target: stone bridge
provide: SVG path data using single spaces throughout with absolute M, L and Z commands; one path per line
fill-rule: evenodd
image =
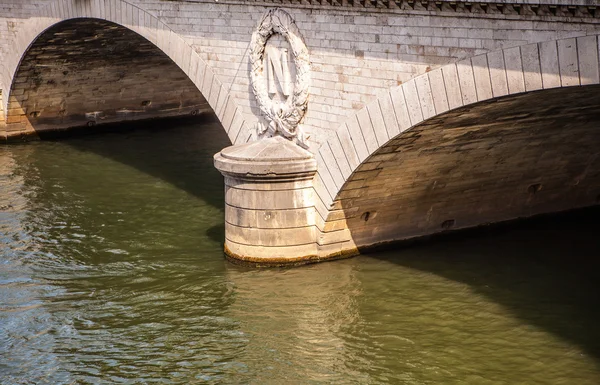
M 288 0 L 256 1 L 214 0 L 0 0 L 0 138 L 10 141 L 42 136 L 47 132 L 123 121 L 214 112 L 234 145 L 214 158 L 226 181 L 226 252 L 232 257 L 252 262 L 299 263 L 349 256 L 373 246 L 453 230 L 600 203 L 600 129 L 599 60 L 600 6 L 594 0 L 395 0 Z M 270 123 L 251 78 L 254 49 L 251 36 L 270 9 L 279 8 L 292 18 L 298 42 L 276 29 L 263 48 L 285 62 L 263 60 L 269 98 L 298 99 L 298 80 L 291 88 L 286 82 L 299 78 L 299 58 L 293 45 L 303 40 L 308 54 L 307 99 L 300 116 L 306 150 L 280 136 L 256 141 L 257 129 Z

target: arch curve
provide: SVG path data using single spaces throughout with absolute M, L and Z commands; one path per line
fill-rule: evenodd
M 110 22 L 126 28 L 143 37 L 163 52 L 182 70 L 205 97 L 233 143 L 245 142 L 247 138 L 245 134 L 249 125 L 230 93 L 228 88 L 193 48 L 176 32 L 154 15 L 136 5 L 123 0 L 91 0 L 86 2 L 74 0 L 56 0 L 38 12 L 39 16 L 28 19 L 24 22 L 15 38 L 11 40 L 8 50 L 9 54 L 5 59 L 1 79 L 8 91 L 3 99 L 4 107 L 8 117 L 14 78 L 21 63 L 31 45 L 46 31 L 61 22 L 81 18 L 98 19 Z
M 333 252 L 394 240 L 393 229 L 386 230 L 382 221 L 386 213 L 377 213 L 348 200 L 370 193 L 362 181 L 355 177 L 359 172 L 376 174 L 378 161 L 391 165 L 393 153 L 417 140 L 424 128 L 438 130 L 437 138 L 443 146 L 442 126 L 449 119 L 460 120 L 462 114 L 465 118 L 457 124 L 470 124 L 465 122 L 471 112 L 491 112 L 490 118 L 502 119 L 503 108 L 518 110 L 527 119 L 526 107 L 535 110 L 535 103 L 547 96 L 557 98 L 566 97 L 570 98 L 587 96 L 586 107 L 593 114 L 591 106 L 598 102 L 596 95 L 600 82 L 598 34 L 583 37 L 563 39 L 503 49 L 456 62 L 418 76 L 403 84 L 392 88 L 345 121 L 317 152 L 318 171 L 314 185 L 318 198 L 317 207 L 321 246 Z M 531 186 L 519 187 L 520 198 L 525 202 L 539 192 L 535 199 L 549 193 L 543 183 L 532 181 Z M 411 237 L 462 227 L 464 222 L 454 223 L 454 216 L 440 218 L 436 231 L 425 230 L 403 235 Z M 581 186 L 576 194 L 573 190 L 569 198 L 579 199 L 573 207 L 594 203 L 594 192 L 586 191 L 584 200 Z M 540 206 L 528 214 L 526 209 L 511 211 L 521 217 L 543 212 L 551 206 Z M 384 178 L 380 176 L 377 200 L 386 195 L 385 189 L 393 190 L 395 186 L 386 186 Z M 574 186 L 585 178 L 586 169 L 582 166 L 569 182 Z M 592 171 L 599 166 L 592 155 L 577 165 L 593 164 Z M 423 205 L 414 216 L 428 215 L 429 206 Z M 532 141 L 542 141 L 545 134 L 538 130 Z M 547 112 L 559 104 L 555 98 L 555 103 L 546 103 Z M 423 178 L 413 175 L 414 184 L 425 183 Z M 463 145 L 468 146 L 469 133 L 465 130 Z M 577 107 L 573 98 L 569 107 L 573 112 Z M 485 220 L 496 221 L 499 217 L 488 216 Z M 472 217 L 467 227 L 472 227 L 476 217 Z M 397 175 L 402 175 L 402 166 L 398 165 Z M 543 118 L 542 106 L 536 115 Z M 512 124 L 518 124 L 520 116 L 516 116 Z M 397 199 L 394 204 L 405 204 L 402 199 Z M 518 109 L 520 103 L 532 103 Z M 439 188 L 434 184 L 426 188 Z M 421 197 L 428 193 L 423 189 Z M 513 219 L 503 217 L 498 220 Z
M 421 123 L 450 111 L 507 96 L 548 89 L 600 84 L 599 50 L 600 34 L 581 37 L 562 39 L 508 48 L 469 58 L 436 69 L 416 77 L 398 86 L 393 87 L 350 117 L 336 129 L 336 133 L 319 148 L 317 158 L 319 168 L 317 186 L 319 194 L 325 204 L 330 205 L 351 175 L 365 161 L 391 140 Z

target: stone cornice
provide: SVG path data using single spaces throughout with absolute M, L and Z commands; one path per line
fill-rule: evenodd
M 596 0 L 497 0 L 493 1 L 481 0 L 337 0 L 183 0 L 187 2 L 210 2 L 244 4 L 252 4 L 270 6 L 286 6 L 308 8 L 344 8 L 359 11 L 373 12 L 398 11 L 426 13 L 457 13 L 478 15 L 513 16 L 559 18 L 600 19 L 600 1 Z

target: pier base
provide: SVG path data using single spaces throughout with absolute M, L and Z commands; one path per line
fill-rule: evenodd
M 214 156 L 215 166 L 225 177 L 225 251 L 228 257 L 235 260 L 254 264 L 281 265 L 309 263 L 318 259 L 317 252 L 313 180 L 317 166 L 313 155 L 283 137 L 276 136 L 250 143 L 226 148 Z

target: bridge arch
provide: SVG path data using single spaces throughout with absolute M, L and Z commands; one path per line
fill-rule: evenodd
M 599 116 L 595 111 L 600 104 L 598 35 L 582 37 L 556 40 L 504 49 L 473 57 L 430 71 L 388 91 L 351 117 L 322 145 L 317 154 L 318 172 L 315 182 L 321 234 L 319 244 L 332 252 L 482 224 L 600 203 L 600 149 L 591 150 L 588 144 L 600 143 Z M 469 199 L 477 199 L 474 184 L 465 182 L 478 171 L 492 178 L 481 178 L 481 194 L 485 194 L 486 184 L 494 177 L 500 184 L 496 186 L 487 185 L 496 200 L 506 199 L 507 203 L 487 211 L 469 206 Z M 501 184 L 516 183 L 507 175 L 489 173 L 506 171 L 508 167 L 521 174 L 518 199 L 508 196 L 518 190 L 507 189 L 502 196 Z M 511 160 L 493 149 L 507 148 L 499 134 L 502 127 L 523 136 L 518 138 L 505 135 L 516 149 Z M 438 194 L 456 194 L 467 212 L 462 213 L 443 205 L 446 198 Z M 536 164 L 548 174 L 554 166 L 564 172 L 563 179 L 541 178 L 534 170 Z M 547 139 L 561 151 L 554 159 L 542 142 Z M 454 183 L 465 183 L 452 189 L 447 186 L 442 173 L 455 175 Z M 459 166 L 467 162 L 482 162 L 480 171 Z M 484 170 L 490 159 L 504 166 Z M 401 195 L 407 186 L 414 187 L 415 196 Z M 414 167 L 415 162 L 439 162 L 426 167 Z M 572 188 L 560 191 L 556 183 L 568 183 Z M 428 156 L 444 146 L 443 156 Z M 491 215 L 492 210 L 505 210 L 507 215 Z M 407 217 L 402 230 L 397 225 L 403 215 Z M 565 142 L 569 129 L 573 139 L 570 146 Z M 570 199 L 569 205 L 560 203 L 561 196 Z M 545 133 L 539 124 L 546 124 L 549 128 Z M 481 146 L 478 151 L 466 151 Z M 576 155 L 578 145 L 582 152 Z
M 206 99 L 233 143 L 247 142 L 247 119 L 230 94 L 230 87 L 223 83 L 216 74 L 185 39 L 154 15 L 136 5 L 123 0 L 91 0 L 87 1 L 67 0 L 58 0 L 41 9 L 38 16 L 26 20 L 16 36 L 9 44 L 8 53 L 4 59 L 1 83 L 9 90 L 3 100 L 7 123 L 10 129 L 11 123 L 18 130 L 23 130 L 27 123 L 27 114 L 18 104 L 18 98 L 12 93 L 20 66 L 28 51 L 38 38 L 50 29 L 64 22 L 85 19 L 105 21 L 124 28 L 135 33 L 154 45 L 180 68 Z

